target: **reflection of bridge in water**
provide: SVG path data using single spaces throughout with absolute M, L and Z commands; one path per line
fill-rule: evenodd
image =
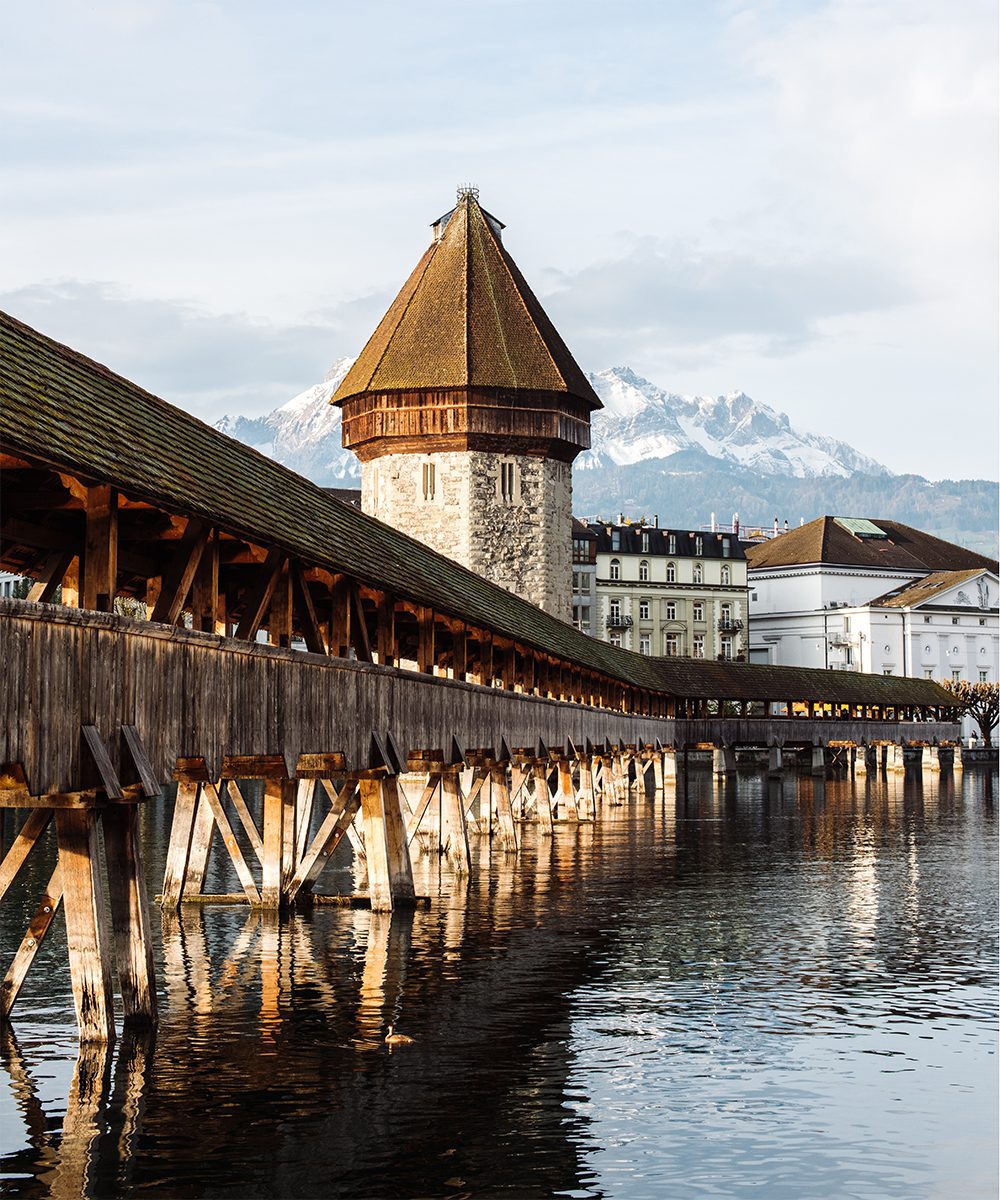
M 314 899 L 321 873 L 345 838 L 366 865 L 367 903 L 392 912 L 416 902 L 411 847 L 431 840 L 467 875 L 472 833 L 516 853 L 522 822 L 602 822 L 638 787 L 661 791 L 693 750 L 716 749 L 718 770 L 733 772 L 739 747 L 765 748 L 774 774 L 787 748 L 808 747 L 816 772 L 833 756 L 886 745 L 915 754 L 958 738 L 949 697 L 931 681 L 636 655 L 595 640 L 356 510 L 75 353 L 4 316 L 0 331 L 6 365 L 0 420 L 4 482 L 1 565 L 36 579 L 27 603 L 0 600 L 0 638 L 9 707 L 0 734 L 0 807 L 28 810 L 0 868 L 0 897 L 53 824 L 60 856 L 0 991 L 0 1012 L 7 1018 L 58 907 L 64 908 L 74 998 L 83 1041 L 113 1038 L 112 953 L 116 961 L 125 1019 L 134 1024 L 156 1021 L 153 954 L 137 809 L 172 779 L 178 787 L 163 887 L 166 908 L 202 896 L 214 840 L 232 865 L 240 901 L 277 914 Z M 105 914 L 101 837 L 108 860 L 109 913 Z
M 787 818 L 801 822 L 804 857 L 863 865 L 871 851 L 864 829 L 915 828 L 950 818 L 955 786 L 946 776 L 925 805 L 920 775 L 909 776 L 893 793 L 875 783 L 839 781 L 828 794 L 823 779 L 786 775 L 743 791 L 705 771 L 694 771 L 659 798 L 634 795 L 595 824 L 559 824 L 549 838 L 536 823 L 525 828 L 517 857 L 477 838 L 465 879 L 434 853 L 414 857 L 414 885 L 433 905 L 389 914 L 322 907 L 278 917 L 260 910 L 191 906 L 163 913 L 164 998 L 156 1037 L 126 1031 L 115 1055 L 108 1043 L 83 1043 L 70 1089 L 62 1132 L 42 1097 L 31 1050 L 22 1052 L 9 1031 L 1 1048 L 29 1146 L 2 1159 L 3 1171 L 36 1177 L 55 1196 L 216 1194 L 223 1190 L 252 1195 L 266 1169 L 270 1195 L 438 1194 L 481 1183 L 539 1195 L 569 1191 L 586 1183 L 587 1118 L 552 1099 L 573 1094 L 572 993 L 610 969 L 617 919 L 640 920 L 642 908 L 618 914 L 617 897 L 655 897 L 718 865 L 720 849 L 728 854 L 734 924 L 762 919 L 740 896 L 787 869 Z M 419 1155 L 400 1130 L 400 1115 L 427 1114 Z M 382 1041 L 391 1022 L 415 1037 L 414 1044 L 391 1051 Z M 754 845 L 766 852 L 753 871 L 741 861 L 742 847 Z M 632 874 L 609 881 L 599 870 L 609 860 Z M 866 814 L 862 826 L 844 820 L 846 808 Z M 672 952 L 696 960 L 694 945 Z M 580 899 L 593 889 L 591 911 Z

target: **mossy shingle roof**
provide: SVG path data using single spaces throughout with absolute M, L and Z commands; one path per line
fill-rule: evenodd
M 107 481 L 126 494 L 177 513 L 202 517 L 232 534 L 261 545 L 276 545 L 307 562 L 340 572 L 629 685 L 678 697 L 731 699 L 820 700 L 874 704 L 946 704 L 949 697 L 930 681 L 804 669 L 647 657 L 596 640 L 345 503 L 300 476 L 80 354 L 0 312 L 0 447 L 93 481 Z
M 475 199 L 466 195 L 448 216 L 442 235 L 429 246 L 332 398 L 333 404 L 365 392 L 478 388 L 568 393 L 597 409 L 601 402 L 503 245 L 497 221 L 490 222 Z

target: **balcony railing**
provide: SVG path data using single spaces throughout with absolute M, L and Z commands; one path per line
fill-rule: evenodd
M 723 617 L 719 619 L 718 624 L 719 631 L 724 632 L 740 632 L 744 627 L 744 623 L 742 620 Z
M 619 614 L 611 614 L 606 621 L 606 627 L 609 629 L 616 629 L 631 628 L 633 625 L 633 617 Z

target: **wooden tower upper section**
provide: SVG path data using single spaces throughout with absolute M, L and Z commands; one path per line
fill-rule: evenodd
M 432 242 L 331 400 L 342 408 L 343 444 L 365 462 L 390 454 L 476 450 L 570 461 L 590 445 L 590 414 L 602 404 L 503 245 L 501 223 L 480 207 L 475 189 L 460 189 L 457 206 L 434 223 Z

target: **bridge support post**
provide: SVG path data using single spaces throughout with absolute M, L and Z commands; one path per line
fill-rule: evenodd
M 365 830 L 365 840 L 371 909 L 375 912 L 388 912 L 396 908 L 411 907 L 416 903 L 410 859 L 400 803 L 397 779 L 393 776 L 366 772 L 359 780 L 362 814 Z
M 578 805 L 578 816 L 581 821 L 595 821 L 595 806 L 592 758 L 587 754 L 580 754 L 578 758 L 579 782 Z
M 811 749 L 811 774 L 814 776 L 824 776 L 826 769 L 826 752 L 824 747 L 814 745 Z
M 516 852 L 518 848 L 518 840 L 508 781 L 506 764 L 491 767 L 489 787 L 492 793 L 492 802 L 495 806 L 497 814 L 498 834 L 499 844 L 503 850 Z
M 558 761 L 557 767 L 558 771 L 559 798 L 558 802 L 560 815 L 564 819 L 570 821 L 579 821 L 577 798 L 573 783 L 573 763 L 569 758 L 561 757 Z
M 768 773 L 769 777 L 776 777 L 782 775 L 783 765 L 783 752 L 781 746 L 776 745 L 770 747 L 768 751 Z
M 903 747 L 899 744 L 893 744 L 883 748 L 886 754 L 885 769 L 894 773 L 903 773 L 905 770 L 905 763 L 903 751 Z
M 447 767 L 441 773 L 441 807 L 440 850 L 451 862 L 456 873 L 468 875 L 470 868 L 470 855 L 465 806 L 459 780 L 460 767 Z
M 665 781 L 675 781 L 677 776 L 677 754 L 675 749 L 668 749 L 663 752 L 662 761 L 663 776 Z
M 937 748 L 937 758 L 939 769 L 942 773 L 949 773 L 953 771 L 956 759 L 955 748 L 951 746 L 941 746 Z
M 122 787 L 112 762 L 92 727 L 85 727 L 86 740 L 104 786 L 54 795 L 31 796 L 21 764 L 0 765 L 1 811 L 27 809 L 26 817 L 0 863 L 0 899 L 5 894 L 48 829 L 55 825 L 57 861 L 26 931 L 0 985 L 0 1026 L 9 1020 L 25 980 L 61 903 L 66 923 L 68 962 L 80 1041 L 84 1044 L 108 1044 L 116 1039 L 111 959 L 112 949 L 117 961 L 126 1025 L 151 1025 L 157 1019 L 152 945 L 138 821 L 138 803 L 156 793 L 152 773 L 145 784 Z M 103 828 L 107 876 L 102 861 L 101 838 Z M 105 899 L 105 885 L 110 897 L 110 910 Z

